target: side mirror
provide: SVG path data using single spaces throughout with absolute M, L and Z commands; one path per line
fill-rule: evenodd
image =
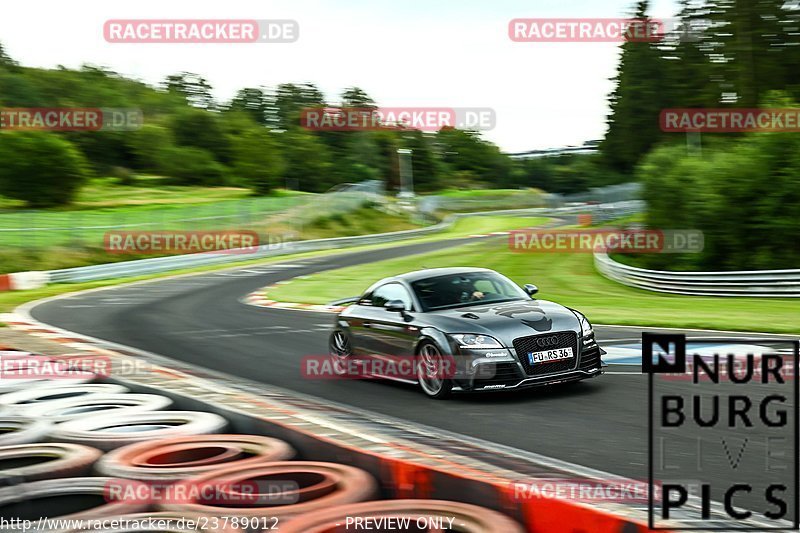
M 396 299 L 398 300 L 391 300 L 386 302 L 384 306 L 387 311 L 404 313 L 406 309 L 405 304 L 402 300 Z
M 532 284 L 527 284 L 523 286 L 525 291 L 529 296 L 532 296 L 537 293 L 538 293 L 539 290 L 537 286 Z

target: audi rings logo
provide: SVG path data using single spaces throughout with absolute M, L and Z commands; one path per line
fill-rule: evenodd
M 547 337 L 541 337 L 536 339 L 536 344 L 540 347 L 550 347 L 558 345 L 558 336 L 549 336 Z

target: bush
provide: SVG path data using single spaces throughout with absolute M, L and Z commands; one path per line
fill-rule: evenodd
M 136 179 L 134 174 L 131 169 L 124 167 L 116 166 L 111 168 L 110 174 L 120 185 L 124 185 L 129 186 L 135 185 Z
M 241 184 L 252 189 L 253 193 L 259 195 L 265 195 L 271 193 L 276 187 L 280 180 L 284 167 L 284 162 L 271 135 L 265 128 L 257 127 L 249 127 L 229 136 L 233 156 L 232 170 L 239 179 Z
M 52 207 L 71 203 L 79 190 L 89 176 L 88 166 L 83 154 L 69 142 L 54 133 L 34 131 L 2 131 L 0 137 L 0 194 L 15 199 L 24 201 L 31 207 Z
M 661 147 L 649 154 L 638 170 L 644 186 L 643 195 L 648 204 L 647 225 L 653 228 L 700 229 L 705 235 L 705 247 L 702 253 L 679 259 L 683 263 L 692 258 L 698 270 L 742 270 L 796 268 L 800 261 L 800 249 L 797 245 L 797 236 L 800 232 L 800 181 L 796 178 L 800 170 L 800 145 L 794 133 L 747 135 L 738 141 L 704 148 L 702 154 L 687 154 L 685 147 L 679 145 Z M 656 254 L 646 262 L 653 268 L 669 267 L 678 259 L 667 254 Z
M 202 149 L 189 147 L 172 147 L 166 151 L 163 171 L 169 176 L 175 178 L 175 183 L 181 185 L 191 185 L 212 186 L 225 184 L 225 167 L 216 161 L 211 154 Z

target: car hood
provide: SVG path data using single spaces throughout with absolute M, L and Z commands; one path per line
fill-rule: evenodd
M 466 306 L 458 308 L 432 312 L 428 313 L 432 326 L 446 333 L 472 333 L 489 335 L 496 338 L 505 346 L 512 347 L 514 338 L 566 330 L 576 331 L 580 336 L 580 324 L 575 314 L 565 306 L 546 300 L 520 300 L 504 303 Z

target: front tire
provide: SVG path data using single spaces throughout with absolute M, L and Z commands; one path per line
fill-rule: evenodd
M 334 373 L 339 376 L 344 376 L 346 373 L 346 367 L 352 354 L 352 350 L 349 339 L 345 331 L 337 330 L 331 334 L 329 342 L 331 362 Z
M 441 351 L 435 343 L 428 341 L 424 341 L 419 347 L 416 360 L 416 369 L 417 379 L 422 390 L 429 397 L 435 399 L 446 399 L 451 393 L 453 384 L 451 379 L 444 377 L 445 372 L 444 369 L 447 362 Z

